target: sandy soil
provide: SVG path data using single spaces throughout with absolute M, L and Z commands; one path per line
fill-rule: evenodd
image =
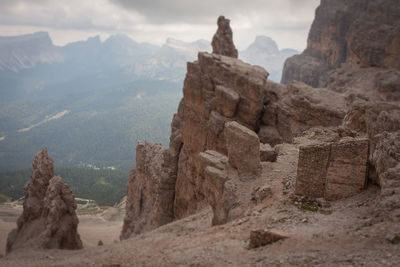
M 98 247 L 97 246 L 100 239 L 104 245 L 109 245 L 119 241 L 119 236 L 122 226 L 122 219 L 119 215 L 116 220 L 107 220 L 100 213 L 96 215 L 79 215 L 79 221 L 78 232 L 80 233 L 84 248 Z M 18 217 L 22 212 L 22 206 L 0 205 L 0 255 L 4 256 L 5 252 L 7 236 L 10 231 L 15 228 Z
M 98 218 L 89 216 L 82 218 L 78 229 L 84 241 L 85 249 L 77 251 L 45 250 L 17 250 L 0 259 L 0 266 L 155 266 L 400 266 L 400 244 L 393 244 L 394 237 L 400 236 L 400 224 L 376 216 L 374 211 L 379 191 L 378 187 L 372 186 L 357 196 L 335 202 L 311 201 L 294 197 L 293 192 L 298 149 L 292 145 L 282 145 L 277 163 L 263 163 L 263 176 L 267 184 L 271 186 L 274 196 L 251 210 L 243 217 L 220 226 L 211 227 L 212 213 L 208 208 L 197 214 L 161 227 L 153 231 L 136 236 L 128 240 L 114 243 L 121 228 L 121 222 L 108 222 Z M 267 228 L 279 229 L 289 234 L 290 238 L 256 249 L 248 249 L 250 230 Z M 96 246 L 98 239 L 102 239 L 105 245 L 100 247 Z

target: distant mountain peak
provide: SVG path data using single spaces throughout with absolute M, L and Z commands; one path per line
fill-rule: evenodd
M 271 38 L 267 36 L 257 35 L 253 44 L 249 46 L 249 49 L 256 49 L 260 51 L 261 50 L 268 53 L 275 54 L 279 52 L 279 49 L 277 43 Z
M 18 73 L 20 70 L 33 67 L 40 63 L 48 63 L 59 62 L 63 60 L 63 58 L 58 49 L 53 43 L 48 33 L 43 31 L 30 34 L 26 34 L 18 36 L 12 36 L 0 37 L 0 70 L 10 70 Z

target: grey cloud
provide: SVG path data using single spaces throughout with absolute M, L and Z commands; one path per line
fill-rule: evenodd
M 249 1 L 237 0 L 194 0 L 171 0 L 167 1 L 163 0 L 109 0 L 110 2 L 123 8 L 134 10 L 144 15 L 147 19 L 149 23 L 160 24 L 174 23 L 207 24 L 216 20 L 217 16 L 222 14 L 228 17 L 234 17 L 235 15 L 250 16 L 254 13 L 263 13 L 280 12 L 279 7 L 289 3 L 289 8 L 296 12 L 309 8 L 313 9 L 317 0 L 282 0 L 278 1 L 274 0 L 253 0 Z

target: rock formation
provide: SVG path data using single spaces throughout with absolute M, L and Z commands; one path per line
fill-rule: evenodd
M 232 37 L 232 31 L 230 27 L 230 20 L 225 18 L 224 16 L 219 16 L 217 22 L 218 28 L 212 40 L 212 43 L 213 53 L 231 57 L 236 58 L 238 58 L 238 52 L 234 45 Z
M 351 1 L 343 0 L 335 1 L 323 0 L 317 10 L 315 19 L 308 36 L 307 47 L 303 53 L 289 58 L 285 64 L 282 77 L 282 83 L 287 84 L 294 80 L 301 81 L 313 87 L 328 87 L 337 91 L 346 91 L 362 95 L 372 100 L 382 100 L 389 101 L 398 99 L 398 89 L 400 85 L 398 78 L 400 74 L 400 19 L 399 15 L 400 9 L 397 0 L 387 0 L 369 1 L 359 0 Z
M 275 161 L 277 155 L 272 146 L 285 141 L 289 142 L 303 131 L 316 125 L 333 126 L 340 125 L 345 113 L 346 100 L 344 95 L 326 90 L 317 90 L 300 83 L 286 86 L 267 81 L 268 72 L 257 66 L 252 66 L 234 58 L 208 53 L 199 53 L 198 61 L 189 63 L 183 90 L 184 96 L 172 121 L 171 128 L 170 147 L 164 150 L 160 145 L 147 143 L 137 145 L 136 170 L 130 173 L 126 214 L 121 238 L 124 239 L 136 234 L 153 229 L 163 224 L 195 213 L 210 205 L 214 212 L 213 224 L 221 224 L 244 214 L 245 210 L 250 208 L 272 193 L 269 189 L 265 191 L 260 183 L 261 161 Z M 226 158 L 228 162 L 223 164 L 201 164 L 205 151 L 217 158 Z M 265 136 L 265 127 L 275 134 L 275 137 Z M 269 145 L 261 145 L 260 141 Z
M 48 156 L 46 148 L 42 148 L 36 155 L 32 164 L 33 168 L 31 179 L 24 187 L 24 197 L 23 212 L 16 223 L 18 227 L 9 233 L 7 241 L 7 253 L 19 248 L 28 247 L 56 248 L 61 249 L 78 249 L 82 248 L 82 243 L 79 235 L 77 231 L 78 221 L 75 211 L 77 207 L 75 203 L 74 197 L 68 185 L 64 184 L 61 177 L 54 176 L 53 160 Z
M 214 54 L 199 52 L 197 61 L 189 62 L 183 88 L 184 96 L 172 121 L 169 148 L 164 150 L 160 145 L 139 144 L 137 154 L 137 169 L 131 173 L 128 189 L 127 211 L 121 238 L 126 238 L 155 228 L 168 222 L 186 217 L 210 206 L 213 212 L 212 225 L 222 224 L 242 216 L 257 205 L 273 198 L 276 193 L 263 179 L 263 170 L 278 159 L 279 143 L 293 143 L 301 144 L 295 193 L 314 198 L 323 197 L 328 200 L 335 200 L 352 196 L 363 190 L 369 181 L 377 183 L 382 187 L 380 204 L 388 214 L 398 209 L 398 137 L 400 117 L 397 84 L 397 64 L 390 58 L 398 56 L 387 52 L 383 61 L 365 55 L 342 47 L 353 47 L 356 43 L 342 44 L 358 34 L 358 24 L 364 25 L 365 13 L 378 14 L 377 5 L 370 2 L 339 0 L 337 5 L 324 0 L 317 12 L 317 21 L 326 19 L 329 23 L 314 23 L 309 38 L 309 46 L 303 54 L 287 61 L 287 80 L 298 79 L 303 82 L 292 82 L 288 85 L 275 83 L 267 80 L 269 73 L 262 68 L 250 65 L 236 59 L 229 24 L 223 17 L 213 41 Z M 381 9 L 383 27 L 390 33 L 396 29 L 388 27 L 391 22 L 386 19 L 390 11 Z M 334 70 L 329 83 L 337 87 L 317 88 L 327 85 L 328 70 Z M 385 62 L 378 67 L 359 68 L 374 62 Z M 359 11 L 360 20 L 355 19 L 349 6 Z M 341 26 L 336 25 L 336 16 L 346 18 Z M 341 63 L 359 64 L 355 67 L 341 66 Z M 370 72 L 379 79 L 372 81 L 369 76 Z M 357 63 L 356 54 L 362 63 Z M 312 136 L 307 134 L 316 129 Z M 226 36 L 223 29 L 228 29 Z
M 172 212 L 173 195 L 174 191 L 169 188 L 165 181 L 166 174 L 163 165 L 163 156 L 164 150 L 160 144 L 148 143 L 144 144 L 139 140 L 136 150 L 136 169 L 130 172 L 127 190 L 126 214 L 124 219 L 124 223 L 120 238 L 125 239 L 129 237 L 133 234 L 137 234 L 145 231 L 150 230 L 167 223 L 171 221 L 173 217 Z

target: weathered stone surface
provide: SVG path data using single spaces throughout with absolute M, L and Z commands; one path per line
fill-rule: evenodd
M 295 194 L 308 196 L 316 198 L 319 198 L 324 196 L 326 178 L 327 169 L 329 162 L 329 157 L 331 149 L 331 143 L 324 143 L 326 144 L 321 144 L 305 146 L 301 146 L 299 152 L 299 156 L 297 174 L 295 192 Z
M 380 175 L 381 183 L 381 189 L 380 202 L 378 206 L 378 212 L 385 212 L 388 216 L 397 221 L 400 221 L 400 162 L 394 167 L 390 168 Z
M 229 218 L 229 212 L 234 207 L 237 202 L 237 198 L 234 191 L 232 191 L 230 186 L 225 183 L 229 180 L 227 168 L 228 168 L 228 158 L 224 155 L 212 150 L 208 150 L 199 154 L 199 167 L 200 175 L 204 178 L 203 193 L 207 202 L 212 208 L 213 214 L 212 225 L 218 225 L 226 223 Z
M 267 230 L 262 229 L 258 230 L 251 230 L 250 235 L 249 248 L 255 248 L 267 245 L 289 237 L 289 235 L 283 232 L 273 229 Z
M 371 158 L 371 162 L 374 166 L 379 178 L 383 174 L 390 169 L 395 167 L 400 161 L 400 130 L 395 132 L 384 132 L 383 134 L 379 135 L 377 144 Z M 379 181 L 381 185 L 382 185 L 382 181 Z
M 173 217 L 172 210 L 174 198 L 173 197 L 173 191 L 168 183 L 168 177 L 162 165 L 165 151 L 160 144 L 148 143 L 143 144 L 139 140 L 136 150 L 136 169 L 130 172 L 127 190 L 127 196 L 126 213 L 123 228 L 120 237 L 122 239 L 126 239 L 141 232 L 151 230 L 171 221 Z
M 261 161 L 264 161 L 275 162 L 277 158 L 277 153 L 269 144 L 265 144 L 261 143 L 260 146 L 260 157 Z
M 392 133 L 385 132 L 381 134 L 372 157 L 372 164 L 374 164 L 381 188 L 380 200 L 377 206 L 377 214 L 384 214 L 392 220 L 400 221 L 400 131 L 390 132 Z
M 362 140 L 358 139 L 359 140 L 351 140 L 335 143 L 332 144 L 327 173 L 324 198 L 327 200 L 335 200 L 352 196 L 362 191 L 365 187 L 367 175 L 369 143 L 367 139 Z
M 283 143 L 283 140 L 276 127 L 270 126 L 261 126 L 259 131 L 258 134 L 260 141 L 260 142 L 269 144 L 273 146 Z
M 367 139 L 359 138 L 346 138 L 336 142 L 331 142 L 300 147 L 295 193 L 315 198 L 323 197 L 328 200 L 335 200 L 355 195 L 364 189 L 366 181 L 368 164 L 369 142 Z
M 246 177 L 259 176 L 261 168 L 260 161 L 260 142 L 258 137 L 256 133 L 234 121 L 226 123 L 225 128 L 225 133 L 228 151 L 228 155 L 229 163 L 238 170 L 240 176 Z
M 212 40 L 212 43 L 213 53 L 235 58 L 238 58 L 238 52 L 233 43 L 232 31 L 229 24 L 230 24 L 230 20 L 225 18 L 224 16 L 219 16 L 217 22 L 218 28 Z
M 198 159 L 199 163 L 199 170 L 201 174 L 207 166 L 210 166 L 220 170 L 225 170 L 228 162 L 228 158 L 224 155 L 216 151 L 211 150 L 207 150 L 207 151 L 199 153 Z
M 261 187 L 257 187 L 252 193 L 252 198 L 251 200 L 257 204 L 261 203 L 267 199 L 271 198 L 274 195 L 270 186 L 263 186 Z
M 73 194 L 68 185 L 64 183 L 61 177 L 55 176 L 50 180 L 44 200 L 44 207 L 42 215 L 45 219 L 44 223 L 45 227 L 44 237 L 42 245 L 44 248 L 71 249 L 78 249 L 82 248 L 82 242 L 78 233 L 77 229 L 79 221 L 75 212 L 77 208 Z
M 256 129 L 263 111 L 264 103 L 276 101 L 279 90 L 275 86 L 270 88 L 267 81 L 268 73 L 264 69 L 244 63 L 236 59 L 208 53 L 199 53 L 199 61 L 188 64 L 188 71 L 186 76 L 183 90 L 184 96 L 182 103 L 184 111 L 180 132 L 182 146 L 179 157 L 179 166 L 176 170 L 176 186 L 174 208 L 174 219 L 182 218 L 194 213 L 208 205 L 206 201 L 202 190 L 204 181 L 200 176 L 198 166 L 198 154 L 207 150 L 214 150 L 227 155 L 225 124 L 230 121 L 237 121 L 251 129 Z M 218 104 L 221 97 L 217 97 L 219 87 L 229 88 L 230 94 L 239 95 L 239 99 L 234 116 L 229 118 L 220 113 L 222 109 L 218 112 Z
M 82 248 L 82 243 L 79 235 L 77 231 L 78 221 L 75 211 L 77 207 L 75 203 L 73 194 L 68 185 L 64 184 L 61 178 L 57 176 L 53 178 L 54 174 L 53 160 L 48 156 L 46 148 L 42 148 L 36 155 L 32 164 L 33 168 L 31 178 L 24 187 L 24 197 L 23 212 L 16 223 L 18 227 L 9 233 L 7 241 L 7 253 L 19 248 L 27 247 L 69 249 L 78 249 Z
M 217 111 L 226 117 L 230 118 L 234 116 L 239 102 L 239 94 L 234 91 L 233 91 L 228 88 L 221 86 L 217 86 L 216 89 L 216 99 Z
M 341 94 L 322 88 L 316 89 L 308 86 L 300 82 L 293 82 L 288 87 L 288 91 L 283 95 L 281 100 L 277 103 L 277 128 L 284 141 L 291 142 L 295 136 L 299 135 L 305 130 L 315 126 L 337 126 L 341 124 L 346 113 L 347 107 L 345 96 Z
M 329 82 L 328 71 L 337 68 L 343 63 L 359 66 L 364 68 L 369 67 L 391 68 L 400 69 L 400 28 L 399 7 L 396 0 L 387 0 L 369 1 L 357 0 L 353 1 L 342 0 L 338 1 L 322 1 L 316 12 L 316 16 L 309 33 L 307 47 L 301 55 L 292 57 L 287 60 L 283 72 L 282 83 L 288 84 L 294 80 L 302 81 L 314 87 L 325 87 Z
M 389 132 L 393 131 L 397 131 L 400 127 L 400 105 L 396 103 L 374 102 L 355 102 L 350 108 L 344 119 L 343 123 L 344 127 L 354 131 L 366 133 L 370 139 L 374 139 L 375 136 L 385 131 Z
M 376 79 L 376 85 L 377 89 L 380 94 L 380 98 L 384 101 L 400 101 L 400 71 L 395 69 L 391 69 L 383 71 L 382 71 L 377 74 Z

